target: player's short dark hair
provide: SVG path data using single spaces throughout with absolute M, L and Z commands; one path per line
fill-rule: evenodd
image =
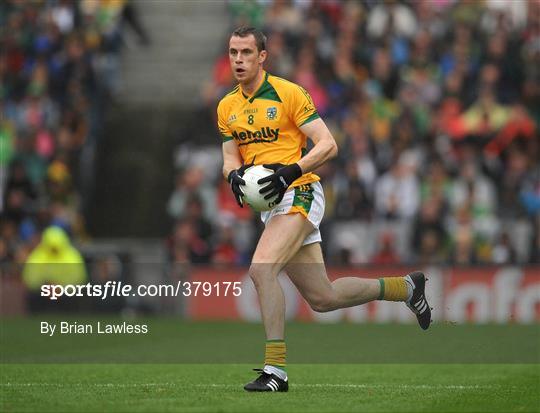
M 253 35 L 255 39 L 257 48 L 259 52 L 266 49 L 266 42 L 267 40 L 265 35 L 259 30 L 253 27 L 241 26 L 233 31 L 231 36 L 246 37 L 250 35 Z

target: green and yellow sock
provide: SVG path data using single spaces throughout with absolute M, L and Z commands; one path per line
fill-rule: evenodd
M 385 277 L 383 278 L 379 278 L 380 288 L 380 292 L 378 300 L 393 301 L 407 301 L 409 298 L 412 291 L 409 286 L 404 277 Z
M 284 369 L 286 365 L 286 345 L 284 340 L 267 340 L 266 344 L 265 357 L 265 365 L 273 366 L 280 369 Z

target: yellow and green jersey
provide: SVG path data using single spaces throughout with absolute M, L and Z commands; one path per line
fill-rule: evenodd
M 252 96 L 248 96 L 239 84 L 220 101 L 217 109 L 218 121 L 218 126 L 224 142 L 234 139 L 245 163 L 253 163 L 257 165 L 271 163 L 293 164 L 299 161 L 306 151 L 307 145 L 307 137 L 299 128 L 303 125 L 320 117 L 309 94 L 300 86 L 286 80 L 264 72 L 262 83 Z M 291 188 L 320 180 L 318 176 L 312 173 L 307 173 L 292 183 Z

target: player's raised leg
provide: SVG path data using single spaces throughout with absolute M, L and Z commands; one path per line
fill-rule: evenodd
M 249 391 L 284 391 L 288 390 L 287 376 L 284 369 L 286 360 L 286 347 L 284 339 L 285 309 L 285 304 L 283 292 L 277 278 L 278 274 L 284 266 L 298 251 L 307 235 L 313 230 L 313 226 L 299 213 L 283 215 L 277 215 L 270 219 L 259 241 L 253 257 L 249 273 L 253 281 L 258 294 L 266 336 L 265 367 L 261 370 L 256 370 L 261 374 L 258 378 L 244 387 Z
M 323 312 L 363 304 L 373 300 L 404 301 L 416 315 L 420 325 L 424 330 L 429 327 L 431 320 L 431 310 L 425 296 L 425 277 L 423 273 L 417 272 L 401 277 L 384 277 L 377 279 L 368 279 L 356 277 L 342 277 L 332 282 L 328 279 L 320 246 L 317 242 L 302 247 L 289 262 L 285 268 L 287 274 L 314 311 Z

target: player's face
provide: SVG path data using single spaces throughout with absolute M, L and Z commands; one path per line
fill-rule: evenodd
M 229 45 L 229 56 L 231 68 L 234 76 L 239 83 L 247 84 L 253 81 L 256 77 L 266 57 L 266 51 L 258 51 L 256 44 L 255 38 L 252 34 L 244 37 L 234 36 L 231 37 Z

